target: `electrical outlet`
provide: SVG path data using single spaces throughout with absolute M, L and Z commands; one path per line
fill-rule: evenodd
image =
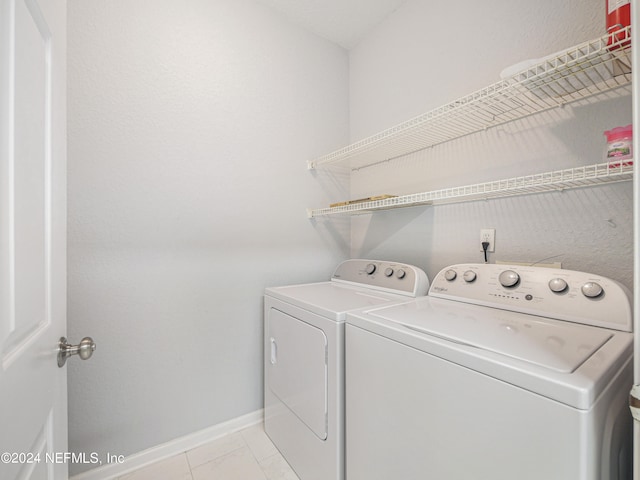
M 489 242 L 489 246 L 487 250 L 489 252 L 495 252 L 495 229 L 481 229 L 480 234 L 481 243 L 484 242 Z M 481 252 L 483 250 L 481 244 Z

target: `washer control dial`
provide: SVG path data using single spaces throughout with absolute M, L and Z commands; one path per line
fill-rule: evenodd
M 499 281 L 502 286 L 507 288 L 511 287 L 515 287 L 520 281 L 520 277 L 518 273 L 512 270 L 506 270 L 501 272 L 499 276 Z
M 450 269 L 446 271 L 445 270 L 444 276 L 447 281 L 452 281 L 456 279 L 457 275 L 456 271 L 454 270 Z
M 463 277 L 465 281 L 465 282 L 470 283 L 474 282 L 476 280 L 477 276 L 475 272 L 471 270 L 468 270 L 464 272 Z
M 567 290 L 568 286 L 567 282 L 564 279 L 560 278 L 555 278 L 551 280 L 550 280 L 548 284 L 549 287 L 552 292 L 557 293 L 561 293 Z
M 584 284 L 581 288 L 583 295 L 589 298 L 596 298 L 601 296 L 604 292 L 603 288 L 596 282 L 591 282 L 591 281 Z
M 392 276 L 394 272 L 392 268 L 390 268 L 390 267 L 386 269 L 384 273 L 386 277 L 390 277 Z
M 368 263 L 365 268 L 365 272 L 369 275 L 373 274 L 376 270 L 376 265 L 372 263 Z
M 396 278 L 401 279 L 403 279 L 406 275 L 406 274 L 405 270 L 401 269 L 399 269 L 396 273 Z

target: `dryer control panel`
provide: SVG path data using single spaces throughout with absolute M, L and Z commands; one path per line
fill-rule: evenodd
M 430 296 L 521 312 L 585 324 L 625 331 L 632 331 L 632 310 L 629 291 L 622 285 L 615 281 L 598 275 L 577 271 L 531 266 L 484 264 L 459 264 L 447 267 L 440 271 L 433 281 L 429 292 Z
M 331 279 L 333 281 L 363 285 L 375 289 L 414 297 L 426 295 L 429 288 L 429 279 L 423 270 L 415 266 L 395 262 L 361 259 L 352 259 L 343 262 L 337 267 Z

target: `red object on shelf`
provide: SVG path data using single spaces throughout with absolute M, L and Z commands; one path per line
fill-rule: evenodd
M 630 15 L 630 0 L 606 0 L 607 8 L 606 23 L 607 33 L 611 35 L 608 40 L 608 45 L 619 42 L 624 41 L 621 45 L 615 45 L 609 50 L 615 50 L 621 46 L 625 46 L 629 44 L 631 40 L 625 41 L 624 40 L 628 37 L 624 28 L 630 26 L 631 22 Z M 619 30 L 624 30 L 621 32 L 616 34 Z

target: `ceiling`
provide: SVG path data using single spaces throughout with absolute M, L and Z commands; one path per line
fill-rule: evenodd
M 407 0 L 254 0 L 259 3 L 270 7 L 282 13 L 291 21 L 302 26 L 307 29 L 348 49 L 354 47 L 366 34 Z

